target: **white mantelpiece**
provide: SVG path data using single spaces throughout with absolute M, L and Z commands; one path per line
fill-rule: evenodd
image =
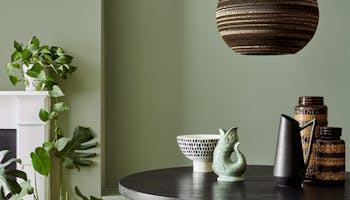
M 26 172 L 33 185 L 35 180 L 34 176 L 36 176 L 37 187 L 38 191 L 39 199 L 43 199 L 47 200 L 50 199 L 49 192 L 49 179 L 39 174 L 36 175 L 31 165 L 30 152 L 34 152 L 35 148 L 41 146 L 43 142 L 48 140 L 49 136 L 49 124 L 41 121 L 38 114 L 41 108 L 50 109 L 50 99 L 47 91 L 0 91 L 0 129 L 16 129 L 17 139 L 17 157 L 21 159 L 24 167 L 22 170 Z M 31 199 L 33 197 L 29 197 L 24 200 Z

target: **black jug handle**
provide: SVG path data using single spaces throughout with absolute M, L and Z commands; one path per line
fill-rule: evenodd
M 301 131 L 312 124 L 311 135 L 308 148 L 307 152 L 307 156 L 304 169 L 303 171 L 305 175 L 305 173 L 308 165 L 309 165 L 310 157 L 312 149 L 314 138 L 315 133 L 316 129 L 316 123 L 317 119 L 315 118 L 310 121 L 304 124 L 304 125 L 299 128 L 299 131 Z

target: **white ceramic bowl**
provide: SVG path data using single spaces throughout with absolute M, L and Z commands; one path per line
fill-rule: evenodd
M 220 137 L 220 135 L 214 134 L 196 134 L 192 135 L 183 135 L 177 136 L 177 142 L 180 149 L 185 156 L 189 159 L 193 161 L 193 168 L 194 172 L 210 172 L 212 171 L 212 167 L 213 153 L 216 146 Z

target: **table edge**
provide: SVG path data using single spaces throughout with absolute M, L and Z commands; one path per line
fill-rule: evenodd
M 130 199 L 131 200 L 137 199 L 150 200 L 177 200 L 177 198 L 167 197 L 162 197 L 154 195 L 141 192 L 129 189 L 120 184 L 120 181 L 119 183 L 119 193 L 123 196 Z

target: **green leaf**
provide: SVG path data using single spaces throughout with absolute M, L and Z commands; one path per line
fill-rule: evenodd
M 68 111 L 69 109 L 69 107 L 63 102 L 58 102 L 53 105 L 53 110 L 57 111 L 58 112 Z
M 70 75 L 71 74 L 77 70 L 77 67 L 73 66 L 70 65 L 69 70 Z
M 48 142 L 50 141 L 46 142 L 41 146 L 45 149 L 45 150 L 49 152 L 50 151 L 55 147 L 55 144 L 52 142 Z
M 58 113 L 56 111 L 52 111 L 50 114 L 50 120 L 56 120 L 58 116 Z
M 4 161 L 5 157 L 9 154 L 10 154 L 10 151 L 8 150 L 4 150 L 0 151 L 0 162 L 5 162 Z M 1 163 L 0 168 L 4 166 L 1 166 L 4 164 L 2 163 Z
M 44 68 L 40 63 L 36 62 L 37 63 L 34 63 L 30 70 L 33 71 L 38 72 L 42 72 L 40 71 L 44 70 Z
M 21 52 L 22 56 L 22 61 L 29 60 L 31 58 L 32 54 L 30 51 L 31 50 L 25 49 Z
M 50 52 L 53 54 L 56 54 L 58 49 L 59 48 L 55 46 L 51 46 L 50 48 Z
M 48 75 L 47 78 L 47 80 L 51 82 L 56 84 L 57 86 L 57 83 L 56 83 L 54 78 L 52 76 Z
M 62 48 L 58 47 L 57 49 L 57 53 L 56 51 L 57 55 L 61 56 L 64 55 L 64 50 Z
M 57 70 L 59 76 L 63 78 L 63 79 L 67 79 L 67 74 L 65 69 L 67 69 L 63 66 L 60 66 Z
M 89 198 L 81 193 L 81 192 L 77 186 L 75 186 L 74 191 L 75 189 L 75 194 L 79 197 L 84 200 L 89 200 Z M 90 200 L 103 200 L 98 198 L 97 198 L 93 196 L 90 196 Z
M 62 129 L 61 128 L 57 126 L 56 128 L 55 126 L 54 132 L 57 136 L 61 136 L 62 134 Z
M 1 164 L 2 166 L 6 166 L 12 163 L 16 162 L 17 163 L 21 163 L 21 160 L 17 158 L 11 158 Z
M 26 87 L 29 85 L 29 81 L 27 79 L 23 79 L 23 82 Z
M 7 71 L 10 71 L 15 68 L 18 69 L 20 69 L 20 65 L 17 63 L 8 63 L 6 67 Z
M 11 62 L 13 62 L 19 60 L 21 57 L 21 53 L 17 51 L 14 51 L 11 56 Z
M 41 147 L 37 147 L 35 150 L 35 152 L 33 152 L 30 154 L 31 156 L 33 168 L 39 173 L 43 175 L 48 176 L 49 173 L 51 168 L 51 163 L 50 158 L 48 153 L 45 149 Z
M 20 163 L 20 159 L 13 158 L 8 160 L 4 162 L 4 158 L 11 152 L 7 150 L 3 150 L 1 151 L 0 152 L 0 161 L 1 159 L 0 168 L 0 179 L 2 183 L 3 183 L 1 187 L 5 185 L 7 189 L 11 192 L 15 194 L 17 194 L 21 192 L 21 188 L 17 181 L 17 179 L 22 179 L 25 181 L 27 180 L 27 176 L 26 176 L 25 172 L 19 170 L 11 169 L 7 168 L 13 163 Z
M 60 151 L 63 150 L 65 148 L 69 141 L 69 139 L 65 137 L 63 137 L 59 139 L 55 142 L 55 148 L 58 150 L 56 151 Z
M 51 54 L 51 52 L 48 48 L 44 48 L 40 50 L 40 53 L 45 54 Z
M 45 53 L 46 54 L 42 54 L 43 57 L 50 62 L 52 62 L 53 61 L 51 56 L 50 55 Z
M 42 91 L 43 89 L 43 84 L 41 82 L 37 82 L 35 86 L 35 90 L 38 91 Z
M 62 91 L 58 85 L 55 85 L 51 88 L 53 89 L 49 91 L 49 93 L 51 97 L 59 97 L 64 96 L 63 92 Z
M 9 180 L 5 180 L 7 181 L 5 182 L 7 186 L 10 191 L 15 191 L 13 192 L 17 194 L 21 192 L 21 188 L 19 184 L 16 180 L 12 179 L 7 179 Z
M 82 194 L 77 186 L 75 186 L 75 194 L 79 197 L 84 200 L 89 200 L 88 197 L 87 197 Z
M 56 156 L 63 159 L 63 163 L 62 161 L 63 166 L 70 169 L 74 167 L 78 169 L 79 171 L 79 166 L 88 166 L 92 164 L 93 162 L 85 158 L 89 158 L 97 155 L 94 153 L 85 153 L 82 151 L 90 149 L 96 146 L 96 143 L 93 143 L 93 145 L 89 144 L 83 144 L 91 141 L 94 137 L 94 136 L 90 128 L 82 127 L 78 126 L 75 130 L 72 138 L 65 147 L 62 151 L 56 153 Z
M 42 82 L 44 82 L 47 78 L 45 71 L 41 71 L 38 76 L 37 79 Z
M 96 153 L 88 153 L 76 152 L 76 157 L 79 158 L 89 158 L 97 156 L 96 155 Z
M 38 49 L 39 47 L 39 43 L 40 45 L 39 40 L 38 38 L 34 36 L 33 38 L 32 36 L 31 44 L 33 45 L 34 49 Z
M 102 199 L 92 196 L 90 196 L 90 200 L 102 200 Z
M 22 45 L 16 41 L 14 41 L 14 48 L 17 50 L 15 51 L 22 52 Z
M 77 150 L 85 150 L 90 149 L 97 146 L 98 143 L 97 142 L 93 142 L 95 143 L 85 144 L 80 145 L 79 149 Z
M 29 66 L 31 64 L 29 60 L 24 60 L 22 59 L 23 64 L 27 66 Z
M 30 184 L 28 180 L 28 182 L 25 181 L 20 183 L 21 191 L 19 194 L 16 194 L 11 197 L 10 200 L 23 200 L 23 198 L 29 194 L 29 195 L 33 193 L 34 189 Z
M 0 200 L 6 200 L 6 196 L 5 195 L 3 186 L 1 184 L 0 193 Z
M 44 71 L 44 67 L 39 63 L 37 62 L 33 64 L 33 65 L 26 73 L 28 76 L 40 79 L 41 80 L 45 78 L 46 76 L 45 72 Z
M 39 117 L 42 121 L 46 122 L 50 120 L 50 113 L 45 110 L 46 109 L 41 108 L 39 113 Z
M 13 75 L 9 75 L 9 78 L 12 84 L 15 86 L 18 82 L 19 81 L 17 76 Z
M 6 173 L 14 177 L 16 177 L 20 178 L 24 180 L 27 180 L 27 174 L 25 172 L 17 170 L 11 169 L 6 169 Z
M 39 77 L 39 73 L 35 71 L 29 70 L 25 73 L 30 77 L 38 78 Z
M 82 159 L 75 161 L 75 163 L 81 166 L 89 166 L 93 164 L 93 161 L 89 160 L 80 160 Z
M 64 167 L 68 169 L 73 169 L 75 166 L 74 162 L 71 158 L 67 157 L 66 157 L 64 158 L 63 159 L 62 163 L 63 167 Z
M 71 63 L 71 62 L 73 58 L 72 56 L 67 55 L 64 55 L 60 56 L 54 61 L 60 64 L 67 64 Z

